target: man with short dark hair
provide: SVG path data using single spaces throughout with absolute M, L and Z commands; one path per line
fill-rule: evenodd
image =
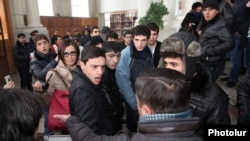
M 117 42 L 109 41 L 110 42 L 105 42 L 103 45 L 103 49 L 105 50 L 106 60 L 106 66 L 102 82 L 102 87 L 106 101 L 108 102 L 108 108 L 105 113 L 107 115 L 105 119 L 106 121 L 105 123 L 108 125 L 106 129 L 106 131 L 110 133 L 105 135 L 115 135 L 118 131 L 122 129 L 122 119 L 124 115 L 124 111 L 122 95 L 120 94 L 119 89 L 117 85 L 115 77 L 115 73 L 116 67 L 120 59 L 120 54 L 121 51 L 118 43 Z
M 133 37 L 132 36 L 132 31 L 131 30 L 127 30 L 124 34 L 124 38 L 123 36 L 124 41 L 122 43 L 121 48 L 123 49 L 130 45 L 130 43 Z
M 32 84 L 32 73 L 31 75 L 29 68 L 30 70 L 30 62 L 31 58 L 30 57 L 30 53 L 34 51 L 33 47 L 27 43 L 26 42 L 26 37 L 24 33 L 18 33 L 17 38 L 19 39 L 17 39 L 15 47 L 13 49 L 13 54 L 14 62 L 20 77 L 20 84 L 21 88 L 26 90 L 33 91 Z
M 109 31 L 106 36 L 105 42 L 106 41 L 107 42 L 112 41 L 117 42 L 118 40 L 118 34 L 114 31 Z
M 151 22 L 146 24 L 150 30 L 150 37 L 147 44 L 152 53 L 154 61 L 154 66 L 157 67 L 160 59 L 160 56 L 159 51 L 161 46 L 161 42 L 159 41 L 157 41 L 158 36 L 159 32 L 159 26 L 155 23 Z
M 78 118 L 73 116 L 65 115 L 55 115 L 54 118 L 59 118 L 63 123 L 64 121 L 66 126 L 69 131 L 72 140 L 77 141 L 83 140 L 94 141 L 154 141 L 177 140 L 199 141 L 203 139 L 195 133 L 198 127 L 199 118 L 192 117 L 189 109 L 190 91 L 189 86 L 189 82 L 184 75 L 177 71 L 163 68 L 156 68 L 145 71 L 136 80 L 135 85 L 135 89 L 138 109 L 140 116 L 138 124 L 138 132 L 134 134 L 129 133 L 128 131 L 124 131 L 114 136 L 99 136 L 94 133 L 88 127 L 85 123 L 80 122 Z
M 147 43 L 150 37 L 150 29 L 145 25 L 138 25 L 132 29 L 132 32 L 133 40 L 129 46 L 122 50 L 121 55 L 121 57 L 116 69 L 116 81 L 118 85 L 120 93 L 122 94 L 125 100 L 126 113 L 127 127 L 130 131 L 135 132 L 137 131 L 137 125 L 138 117 L 139 117 L 136 105 L 135 88 L 134 86 L 136 78 L 138 77 L 141 71 L 154 67 L 154 63 L 151 51 L 147 45 Z
M 108 134 L 105 128 L 109 128 L 103 126 L 104 119 L 106 114 L 105 109 L 108 107 L 102 91 L 102 87 L 101 83 L 105 69 L 105 53 L 103 49 L 93 46 L 91 46 L 84 49 L 81 53 L 81 58 L 79 62 L 79 66 L 76 67 L 72 72 L 73 77 L 71 85 L 69 91 L 70 92 L 69 97 L 69 102 L 70 114 L 79 117 L 80 121 L 86 123 L 95 133 L 100 134 Z

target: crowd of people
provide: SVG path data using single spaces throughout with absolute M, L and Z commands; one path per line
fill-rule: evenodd
M 247 58 L 250 54 L 243 55 L 249 47 L 250 4 L 249 0 L 236 0 L 232 1 L 216 0 L 206 0 L 193 3 L 191 10 L 185 17 L 179 31 L 165 38 L 162 42 L 158 41 L 159 26 L 153 22 L 135 26 L 130 30 L 124 33 L 124 41 L 120 43 L 117 33 L 104 25 L 101 30 L 96 26 L 83 28 L 81 35 L 79 29 L 74 29 L 74 35 L 68 29 L 63 37 L 56 29 L 52 38 L 35 30 L 30 33 L 30 41 L 26 43 L 26 36 L 23 32 L 18 34 L 16 44 L 13 50 L 13 56 L 20 79 L 20 89 L 15 87 L 15 82 L 9 81 L 0 90 L 0 140 L 7 141 L 11 140 L 16 141 L 34 141 L 36 136 L 40 118 L 44 117 L 44 133 L 45 141 L 52 134 L 69 134 L 74 141 L 91 140 L 160 140 L 179 140 L 183 139 L 190 140 L 203 140 L 204 133 L 203 128 L 207 125 L 230 125 L 231 121 L 228 110 L 229 98 L 225 91 L 215 81 L 223 74 L 227 57 L 231 53 L 231 61 L 230 74 L 221 81 L 227 81 L 227 87 L 234 87 L 238 79 L 242 65 L 246 72 L 246 77 L 237 89 L 238 124 L 245 125 L 250 125 L 250 62 Z M 55 93 L 59 91 L 67 91 L 64 96 L 67 100 L 69 114 L 56 113 L 53 117 L 65 125 L 64 129 L 57 130 L 49 128 L 49 114 Z

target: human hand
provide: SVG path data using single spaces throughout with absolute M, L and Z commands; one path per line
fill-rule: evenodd
M 15 87 L 15 83 L 11 80 L 7 82 L 3 87 L 4 89 L 13 88 Z
M 191 27 L 196 24 L 194 23 L 189 23 L 188 26 Z
M 65 121 L 71 116 L 69 115 L 53 115 L 53 118 L 55 118 L 59 120 L 63 123 L 67 122 Z
M 42 87 L 42 83 L 38 80 L 32 85 L 34 91 L 43 92 L 44 91 Z

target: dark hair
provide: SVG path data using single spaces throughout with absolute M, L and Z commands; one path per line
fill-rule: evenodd
M 132 36 L 132 31 L 131 30 L 127 30 L 124 34 L 124 38 L 127 34 L 131 34 Z
M 82 32 L 82 35 L 86 35 L 83 33 L 87 30 L 90 35 L 90 29 L 88 28 L 84 28 Z
M 106 40 L 108 40 L 108 38 L 111 38 L 118 39 L 118 34 L 114 31 L 109 31 L 106 36 Z
M 3 141 L 35 141 L 34 134 L 39 125 L 39 122 L 42 117 L 43 98 L 39 95 L 31 92 L 20 89 L 12 88 L 14 89 L 4 89 L 0 88 L 0 127 L 1 125 L 0 132 L 0 140 Z
M 200 6 L 201 7 L 202 7 L 202 3 L 200 2 L 194 2 L 192 5 L 192 10 L 194 10 L 196 8 Z
M 90 28 L 90 33 L 93 33 L 94 29 L 99 29 L 99 27 L 97 26 L 92 26 L 94 27 Z
M 58 58 L 63 61 L 64 64 L 64 55 L 63 55 L 66 48 L 71 45 L 75 48 L 76 54 L 76 60 L 74 64 L 74 65 L 77 64 L 79 58 L 80 52 L 79 47 L 76 42 L 72 39 L 63 39 L 58 49 Z
M 150 33 L 151 35 L 150 30 L 146 25 L 137 25 L 137 26 L 132 28 L 132 32 L 133 38 L 135 36 L 142 35 L 147 37 L 148 40 L 150 37 Z
M 27 36 L 23 33 L 18 33 L 17 36 L 18 38 L 22 37 L 26 37 Z
M 55 42 L 59 39 L 57 38 L 63 38 L 59 35 L 57 36 L 53 36 L 51 39 L 51 44 L 53 45 L 57 43 Z
M 139 100 L 141 104 L 146 104 L 152 108 L 155 113 L 177 113 L 182 112 L 188 109 L 189 107 L 189 102 L 191 94 L 190 89 L 190 84 L 189 82 L 183 74 L 177 71 L 169 69 L 163 68 L 153 68 L 145 71 L 140 74 L 140 76 L 136 79 L 135 86 L 136 95 L 138 96 L 138 100 Z
M 107 54 L 107 52 L 112 52 L 112 51 L 116 53 L 121 52 L 121 48 L 119 43 L 112 41 L 107 42 L 103 43 L 103 48 Z
M 49 41 L 48 37 L 44 34 L 37 34 L 34 39 L 34 41 L 35 47 L 38 41 L 44 39 L 42 40 L 46 40 L 49 44 Z
M 104 49 L 97 47 L 96 47 L 92 45 L 93 46 L 89 46 L 85 47 L 81 53 L 81 61 L 86 64 L 86 62 L 90 59 L 101 57 L 102 57 L 106 58 Z
M 158 34 L 159 32 L 159 27 L 156 23 L 152 22 L 147 23 L 146 25 L 149 29 L 153 31 L 157 31 Z
M 103 39 L 99 36 L 93 36 L 92 38 L 91 36 L 90 44 L 95 46 L 96 45 L 100 43 L 103 43 Z

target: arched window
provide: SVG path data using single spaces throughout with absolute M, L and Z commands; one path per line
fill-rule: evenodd
M 53 9 L 52 0 L 38 0 L 39 14 L 41 16 L 54 16 L 53 13 Z

